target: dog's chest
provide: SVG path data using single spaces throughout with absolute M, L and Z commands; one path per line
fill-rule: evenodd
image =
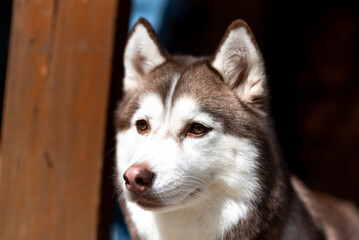
M 144 210 L 140 208 L 135 204 L 129 203 L 127 205 L 132 221 L 135 226 L 140 239 L 155 240 L 172 240 L 183 239 L 210 240 L 221 239 L 223 235 L 243 218 L 247 209 L 239 204 L 232 202 L 226 202 L 221 207 L 217 206 L 214 206 L 207 210 L 202 209 L 198 211 L 194 210 L 182 211 L 167 213 L 158 213 Z

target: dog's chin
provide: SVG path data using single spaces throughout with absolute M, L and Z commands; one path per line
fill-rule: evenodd
M 136 204 L 143 209 L 148 211 L 161 212 L 166 212 L 178 210 L 192 205 L 199 201 L 200 197 L 201 189 L 196 189 L 189 193 L 186 197 L 182 198 L 178 198 L 170 199 L 164 196 L 158 195 L 153 195 L 149 193 L 139 194 L 141 195 L 136 195 L 129 193 L 126 197 L 127 200 Z

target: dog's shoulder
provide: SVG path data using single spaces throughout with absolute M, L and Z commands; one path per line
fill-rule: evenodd
M 354 240 L 359 239 L 359 214 L 358 210 L 354 204 L 344 200 L 340 200 L 329 195 L 309 190 L 303 183 L 299 181 L 296 177 L 292 176 L 291 179 L 292 184 L 300 199 L 302 201 L 318 227 L 322 229 L 326 237 L 326 239 L 331 240 L 347 239 Z

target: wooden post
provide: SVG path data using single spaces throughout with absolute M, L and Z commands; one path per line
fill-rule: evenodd
M 101 179 L 104 151 L 104 143 L 112 58 L 115 23 L 118 0 L 27 0 L 14 0 L 13 5 L 13 14 L 6 86 L 3 124 L 2 129 L 2 156 L 0 182 L 0 240 L 32 239 L 87 240 L 96 239 L 99 212 Z

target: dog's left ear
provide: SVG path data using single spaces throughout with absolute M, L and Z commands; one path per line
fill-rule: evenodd
M 154 69 L 158 66 L 162 64 L 166 61 L 168 57 L 168 53 L 162 46 L 155 32 L 149 22 L 145 18 L 140 18 L 135 25 L 132 30 L 128 38 L 124 53 L 124 65 L 125 69 L 124 86 L 125 91 L 136 89 L 144 84 L 146 80 L 146 76 Z
M 252 33 L 247 24 L 241 20 L 236 20 L 228 28 L 219 46 L 211 64 L 222 76 L 225 82 L 240 99 L 249 105 L 259 110 L 265 111 L 267 107 L 267 103 L 268 91 L 265 72 L 264 64 L 262 56 L 258 48 Z

